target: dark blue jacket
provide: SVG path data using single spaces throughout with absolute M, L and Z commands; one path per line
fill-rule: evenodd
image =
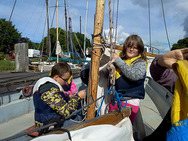
M 143 79 L 136 81 L 132 81 L 127 78 L 120 73 L 121 76 L 117 79 L 116 78 L 115 86 L 116 90 L 118 93 L 122 93 L 124 97 L 136 98 L 143 99 L 144 99 L 145 95 L 145 92 L 144 83 L 146 75 L 145 75 Z
M 35 122 L 36 126 L 40 126 L 44 124 L 46 122 L 53 118 L 58 118 L 63 117 L 57 113 L 44 102 L 41 98 L 41 94 L 47 91 L 49 91 L 49 89 L 53 87 L 54 88 L 60 89 L 58 88 L 60 87 L 55 84 L 51 82 L 47 82 L 42 85 L 40 85 L 38 86 L 38 90 L 34 91 L 33 99 L 35 108 Z M 68 98 L 64 96 L 63 91 L 60 90 L 60 93 L 64 99 L 65 99 L 67 103 L 69 99 Z

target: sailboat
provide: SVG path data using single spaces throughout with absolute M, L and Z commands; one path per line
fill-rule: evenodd
M 136 140 L 141 140 L 147 135 L 152 132 L 151 130 L 147 131 L 149 128 L 153 129 L 157 127 L 157 125 L 153 126 L 151 122 L 150 124 L 145 116 L 144 110 L 145 105 L 141 106 L 141 110 L 137 117 L 136 121 L 133 126 L 128 118 L 131 112 L 131 108 L 127 107 L 121 110 L 122 111 L 117 111 L 110 113 L 97 117 L 95 117 L 95 103 L 97 99 L 97 94 L 99 81 L 99 69 L 102 64 L 99 56 L 101 55 L 101 48 L 95 48 L 96 45 L 101 43 L 101 39 L 100 34 L 102 32 L 105 0 L 97 0 L 96 8 L 95 27 L 94 34 L 95 36 L 93 42 L 95 43 L 93 46 L 93 52 L 96 54 L 93 54 L 91 63 L 92 69 L 91 67 L 90 78 L 89 83 L 88 102 L 93 104 L 89 105 L 87 116 L 87 120 L 85 122 L 75 125 L 66 128 L 70 133 L 72 139 L 79 140 L 83 139 L 84 140 L 122 140 L 124 139 L 129 141 Z M 162 119 L 165 115 L 171 105 L 172 99 L 172 94 L 167 90 L 158 84 L 147 74 L 147 78 L 145 84 L 146 93 L 150 96 L 144 100 L 148 100 L 151 96 L 153 102 L 157 105 L 156 111 L 155 112 L 162 116 L 159 122 L 160 123 Z M 70 138 L 69 134 L 63 132 L 59 130 L 53 132 L 48 135 L 39 137 L 33 140 L 45 140 L 50 139 L 59 140 L 57 139 L 63 140 L 67 140 Z M 27 108 L 26 105 L 30 108 L 30 111 L 32 111 L 32 96 L 29 102 L 25 99 L 20 102 L 23 104 L 25 109 Z M 4 113 L 3 118 L 5 118 L 9 112 L 6 108 L 10 108 L 8 107 L 0 108 Z M 82 84 L 79 77 L 78 79 L 74 81 L 78 86 L 81 90 Z M 29 140 L 33 138 L 26 136 L 22 136 L 23 140 Z M 149 110 L 151 110 L 151 115 L 153 115 L 152 111 L 150 108 L 153 105 L 149 105 L 151 106 L 147 110 L 147 114 L 149 114 Z M 18 104 L 17 103 L 11 103 L 10 107 L 14 106 Z M 20 141 L 20 137 L 16 139 Z M 101 61 L 107 61 L 106 59 Z M 23 105 L 21 109 L 23 111 Z M 150 63 L 153 58 L 151 58 Z
M 46 1 L 47 3 L 47 18 L 48 34 L 47 39 L 48 41 L 49 59 L 57 62 L 58 64 L 61 61 L 66 61 L 71 67 L 73 71 L 80 71 L 81 69 L 82 68 L 78 65 L 81 64 L 81 60 L 75 60 L 75 54 L 76 54 L 81 58 L 79 55 L 80 54 L 76 52 L 76 48 L 74 46 L 73 40 L 73 36 L 71 23 L 71 19 L 69 16 L 69 31 L 70 35 L 68 36 L 67 23 L 67 14 L 66 10 L 67 4 L 66 6 L 66 1 L 64 1 L 65 12 L 66 32 L 66 40 L 67 50 L 67 54 L 63 52 L 59 41 L 59 31 L 58 14 L 58 9 L 59 5 L 58 4 L 58 0 L 56 2 L 56 44 L 55 51 L 56 57 L 51 57 L 51 45 L 49 32 L 50 32 L 49 30 L 48 11 L 49 7 L 48 6 L 48 1 Z M 41 72 L 46 71 L 44 70 L 50 71 L 51 69 L 54 65 L 54 63 L 47 63 L 41 62 L 38 67 Z M 68 49 L 71 48 L 71 51 L 73 59 L 71 59 L 71 55 L 69 51 L 70 49 Z M 68 40 L 70 39 L 70 48 Z M 76 36 L 77 42 L 78 40 Z M 85 58 L 85 53 L 84 56 Z M 69 39 L 67 38 L 69 37 Z

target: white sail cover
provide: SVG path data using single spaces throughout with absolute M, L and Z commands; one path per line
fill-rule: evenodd
M 59 55 L 62 59 L 66 59 L 70 58 L 70 55 L 65 55 L 62 50 L 60 44 L 58 40 L 56 43 L 56 55 Z
M 72 138 L 72 141 L 134 141 L 133 136 L 132 125 L 130 119 L 127 117 L 126 117 L 115 126 L 111 125 L 106 125 L 108 124 L 89 126 L 75 131 L 71 131 L 70 133 Z M 66 133 L 62 134 L 53 134 L 39 137 L 32 140 L 33 141 L 53 141 L 51 140 L 58 141 L 69 141 L 68 134 Z

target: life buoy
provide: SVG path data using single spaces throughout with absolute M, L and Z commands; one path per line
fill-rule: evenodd
M 28 97 L 32 95 L 32 93 L 34 85 L 29 85 L 31 86 L 27 86 L 23 88 L 22 92 L 24 96 L 24 97 Z

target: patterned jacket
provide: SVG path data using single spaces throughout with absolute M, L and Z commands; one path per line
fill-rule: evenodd
M 80 104 L 81 98 L 77 95 L 75 95 L 70 99 L 64 96 L 64 91 L 61 85 L 55 81 L 55 80 L 50 77 L 45 77 L 38 80 L 34 87 L 33 92 L 34 93 L 33 98 L 35 109 L 35 122 L 36 126 L 40 126 L 44 124 L 46 122 L 53 118 L 64 117 L 68 116 L 77 109 Z

